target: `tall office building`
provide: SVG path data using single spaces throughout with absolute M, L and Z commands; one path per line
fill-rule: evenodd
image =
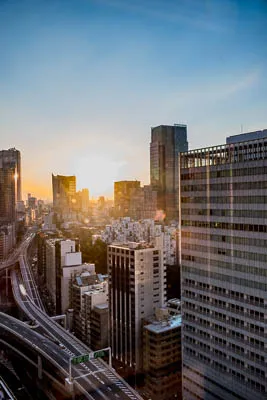
M 136 220 L 149 219 L 153 219 L 156 217 L 157 203 L 157 192 L 152 189 L 150 185 L 146 185 L 143 187 L 135 188 L 131 190 L 129 209 L 129 215 L 132 219 Z
M 76 176 L 66 176 L 58 175 L 56 176 L 52 174 L 53 199 L 53 205 L 56 210 L 62 212 L 67 212 L 73 209 L 75 205 L 76 201 L 75 197 L 76 195 Z
M 120 181 L 114 182 L 114 204 L 116 216 L 120 217 L 129 216 L 130 202 L 130 200 L 132 189 L 136 189 L 140 188 L 140 181 Z
M 16 189 L 15 178 L 16 168 L 5 168 L 7 167 L 1 168 L 0 166 L 0 223 L 15 222 L 16 216 Z
M 15 189 L 16 193 L 16 201 L 20 201 L 22 200 L 21 193 L 21 158 L 20 151 L 19 151 L 14 148 L 11 148 L 7 150 L 1 150 L 0 153 L 0 168 L 10 168 L 15 169 L 14 173 L 16 185 Z
M 262 400 L 267 398 L 267 227 L 267 131 L 228 137 L 227 144 L 182 153 L 180 158 L 181 190 L 181 252 L 182 274 L 183 329 L 183 395 L 185 400 L 206 399 L 249 400 L 253 399 Z
M 4 259 L 15 244 L 16 240 L 16 232 L 15 228 L 16 216 L 16 184 L 15 180 L 16 168 L 4 167 L 0 167 L 0 237 L 1 235 L 0 244 L 0 259 Z
M 164 263 L 163 251 L 159 248 L 143 243 L 132 243 L 127 244 L 113 244 L 108 247 L 109 296 L 110 320 L 110 328 L 112 355 L 115 364 L 120 363 L 134 373 L 139 372 L 142 367 L 142 344 L 141 323 L 143 319 L 153 314 L 154 308 L 163 306 L 165 302 L 166 298 L 165 268 Z
M 179 185 L 178 162 L 178 156 L 180 152 L 184 152 L 188 150 L 187 133 L 187 126 L 175 124 L 174 126 L 162 125 L 151 129 L 150 158 L 150 180 L 152 188 L 157 191 L 157 208 L 164 211 L 168 220 L 178 220 L 178 193 Z

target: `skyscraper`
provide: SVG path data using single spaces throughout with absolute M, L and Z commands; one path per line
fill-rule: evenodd
M 136 373 L 142 368 L 142 353 L 141 349 L 142 345 L 141 324 L 143 319 L 153 314 L 154 308 L 163 306 L 166 299 L 166 291 L 164 259 L 163 254 L 162 247 L 154 247 L 145 243 L 130 243 L 126 245 L 115 244 L 108 246 L 109 297 L 110 313 L 110 328 L 112 355 L 114 361 L 119 363 Z
M 76 193 L 76 176 L 64 176 L 58 175 L 56 176 L 52 174 L 53 199 L 53 205 L 57 211 L 65 212 L 73 208 L 76 201 L 75 197 Z
M 227 144 L 203 149 L 194 150 L 181 154 L 180 166 L 181 178 L 181 254 L 182 276 L 183 328 L 183 395 L 185 400 L 205 399 L 256 400 L 267 399 L 267 360 L 266 356 L 267 342 L 267 211 L 267 131 L 227 137 Z
M 4 259 L 15 244 L 16 238 L 15 221 L 16 223 L 16 184 L 15 180 L 16 172 L 16 168 L 14 167 L 4 166 L 6 167 L 0 167 L 0 259 Z
M 131 190 L 134 189 L 140 188 L 140 181 L 120 181 L 114 182 L 114 203 L 116 215 L 119 216 L 123 217 L 125 216 L 129 216 Z
M 16 185 L 15 180 L 16 168 L 11 168 L 7 167 L 1 168 L 0 166 L 0 223 L 8 223 L 15 222 L 16 216 Z
M 22 200 L 21 195 L 21 158 L 20 151 L 19 151 L 14 148 L 11 148 L 7 150 L 1 150 L 0 153 L 0 168 L 11 168 L 16 169 L 14 173 L 16 185 L 15 189 L 16 193 L 16 201 L 20 201 Z
M 157 191 L 157 208 L 164 211 L 168 220 L 178 219 L 178 191 L 179 185 L 178 162 L 178 156 L 180 152 L 184 152 L 188 150 L 187 133 L 187 126 L 175 124 L 174 126 L 162 125 L 151 129 L 150 158 L 150 180 L 152 188 Z

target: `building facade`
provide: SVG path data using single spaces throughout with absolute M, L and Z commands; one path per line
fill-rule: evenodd
M 16 184 L 15 179 L 16 173 L 16 169 L 12 167 L 4 166 L 6 167 L 0 167 L 0 232 L 1 236 L 0 245 L 0 259 L 4 259 L 16 243 Z
M 97 274 L 92 270 L 91 272 L 86 271 L 73 274 L 70 284 L 70 303 L 73 310 L 73 329 L 76 336 L 94 350 L 100 349 L 108 346 L 108 284 L 101 274 Z
M 187 129 L 186 125 L 181 125 L 175 124 L 174 126 L 162 125 L 151 129 L 150 158 L 150 183 L 153 189 L 157 191 L 157 208 L 164 211 L 168 220 L 178 220 L 178 188 L 179 190 L 178 156 L 180 152 L 184 152 L 188 150 L 187 133 Z
M 136 189 L 140 188 L 140 181 L 120 181 L 114 182 L 114 204 L 115 212 L 116 216 L 120 217 L 129 216 L 130 202 L 130 198 L 132 189 Z
M 55 210 L 62 213 L 67 213 L 71 211 L 75 206 L 76 200 L 75 196 L 76 196 L 76 176 L 68 176 L 56 175 L 56 176 L 52 174 L 52 178 L 53 200 L 53 205 Z
M 130 243 L 126 245 L 120 244 L 113 244 L 108 247 L 109 296 L 110 320 L 110 335 L 113 360 L 115 364 L 120 364 L 130 369 L 135 373 L 142 369 L 142 343 L 141 324 L 142 320 L 152 314 L 155 307 L 161 307 L 165 304 L 166 294 L 165 270 L 163 252 L 160 248 L 143 243 Z
M 182 326 L 181 314 L 170 315 L 167 308 L 156 310 L 156 315 L 144 322 L 143 331 L 143 367 L 145 375 L 145 391 L 148 397 L 154 400 L 168 400 L 173 399 L 182 400 L 182 357 L 181 334 L 181 324 Z
M 194 150 L 181 154 L 180 161 L 181 185 L 180 213 L 181 217 L 181 244 L 183 327 L 183 395 L 185 400 L 206 399 L 250 400 L 255 399 L 262 400 L 267 398 L 267 234 L 267 137 L 263 135 L 244 135 L 228 138 L 226 145 Z
M 136 220 L 149 219 L 154 219 L 156 215 L 157 205 L 157 193 L 150 185 L 146 185 L 143 187 L 131 189 L 131 195 L 130 193 L 129 215 L 132 219 Z
M 0 168 L 10 168 L 14 169 L 15 189 L 16 197 L 15 201 L 21 201 L 22 199 L 21 186 L 21 156 L 20 151 L 15 149 L 16 148 L 11 148 L 7 150 L 1 150 L 0 153 Z

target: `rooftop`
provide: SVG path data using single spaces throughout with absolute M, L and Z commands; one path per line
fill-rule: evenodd
M 182 317 L 181 315 L 177 315 L 172 317 L 171 318 L 170 316 L 168 320 L 162 321 L 158 321 L 156 320 L 151 323 L 152 324 L 146 325 L 145 324 L 144 328 L 152 332 L 157 333 L 161 333 L 166 332 L 175 328 L 180 327 L 181 327 L 182 323 Z
M 122 243 L 114 242 L 108 247 L 115 247 L 130 250 L 135 250 L 148 249 L 155 248 L 155 246 L 153 244 L 145 242 L 130 242 Z
M 107 303 L 104 303 L 96 305 L 95 304 L 94 308 L 103 310 L 104 309 L 108 309 L 108 304 Z

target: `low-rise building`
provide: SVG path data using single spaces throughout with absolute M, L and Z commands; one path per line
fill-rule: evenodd
M 156 310 L 155 316 L 146 320 L 143 326 L 143 367 L 145 375 L 145 392 L 150 399 L 155 400 L 162 399 L 160 400 L 182 399 L 182 361 L 181 338 L 181 314 L 174 315 L 170 315 L 167 308 Z
M 73 275 L 70 285 L 70 304 L 73 311 L 73 328 L 75 335 L 79 338 L 91 348 L 96 349 L 104 347 L 107 347 L 108 341 L 108 285 L 107 278 L 100 274 L 95 274 L 95 272 L 82 272 Z

